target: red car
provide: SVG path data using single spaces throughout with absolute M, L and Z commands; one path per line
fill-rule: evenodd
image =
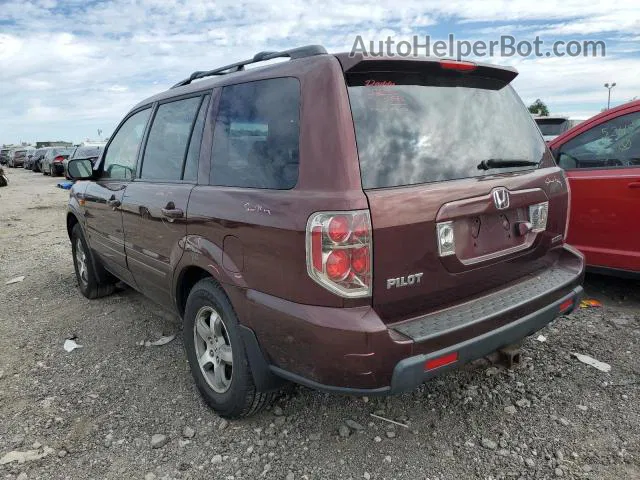
M 598 114 L 554 139 L 549 145 L 558 163 L 566 172 L 572 192 L 571 209 L 567 242 L 584 253 L 590 270 L 623 276 L 640 277 L 640 177 L 640 101 L 634 101 Z

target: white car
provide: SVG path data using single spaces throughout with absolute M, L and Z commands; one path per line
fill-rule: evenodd
M 577 125 L 583 121 L 582 119 L 573 119 L 563 116 L 535 116 L 534 119 L 542 133 L 545 142 L 548 142 L 554 139 L 561 134 Z

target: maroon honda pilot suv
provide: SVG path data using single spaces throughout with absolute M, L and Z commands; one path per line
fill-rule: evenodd
M 119 279 L 183 318 L 186 352 L 196 384 L 211 408 L 230 419 L 251 414 L 263 408 L 284 380 L 342 394 L 383 395 L 409 391 L 435 375 L 516 343 L 575 307 L 582 293 L 583 256 L 565 243 L 569 194 L 566 178 L 553 159 L 534 122 L 510 84 L 517 74 L 512 68 L 429 58 L 367 58 L 360 54 L 329 54 L 318 45 L 278 52 L 262 52 L 245 61 L 198 73 L 135 106 L 118 126 L 94 168 L 89 160 L 70 160 L 67 171 L 77 181 L 71 190 L 67 220 L 79 290 L 89 299 L 110 294 Z M 275 59 L 279 62 L 247 69 L 247 65 Z

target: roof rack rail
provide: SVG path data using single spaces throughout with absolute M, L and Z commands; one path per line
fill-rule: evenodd
M 244 67 L 247 65 L 272 59 L 288 57 L 293 60 L 327 53 L 326 49 L 320 45 L 308 45 L 288 50 L 280 51 L 264 51 L 257 53 L 250 59 L 242 61 L 208 71 L 198 71 L 194 72 L 187 78 L 172 86 L 174 88 L 190 84 L 192 81 L 206 77 L 231 73 L 244 70 Z

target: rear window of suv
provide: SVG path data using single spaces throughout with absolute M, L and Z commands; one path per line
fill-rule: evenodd
M 512 88 L 500 81 L 479 77 L 443 76 L 404 72 L 384 73 L 377 72 L 351 74 L 347 77 L 349 94 L 356 134 L 363 188 L 391 187 L 443 181 L 530 169 L 535 167 L 514 167 L 485 171 L 477 167 L 484 160 L 519 160 L 539 163 L 546 151 L 546 147 L 528 111 Z
M 74 151 L 74 147 L 64 147 L 62 148 L 51 148 L 47 153 L 48 157 L 53 157 L 62 155 L 63 156 L 67 156 L 71 155 Z

